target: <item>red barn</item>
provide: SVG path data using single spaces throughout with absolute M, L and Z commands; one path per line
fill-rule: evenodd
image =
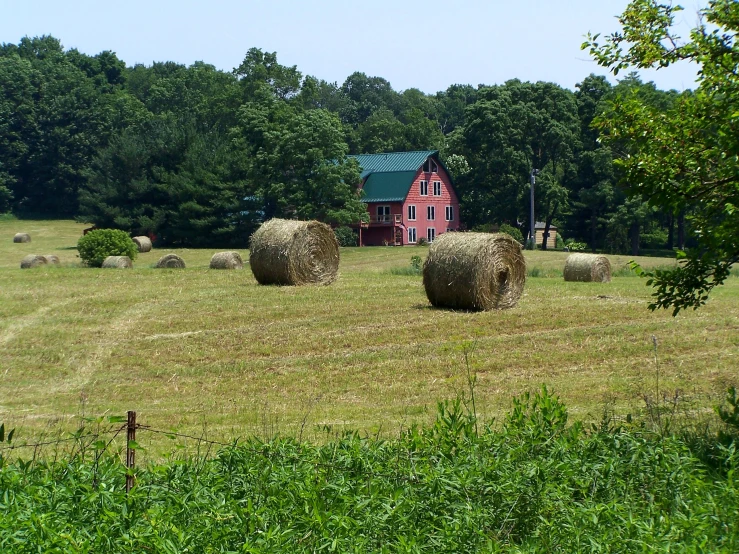
M 447 170 L 438 159 L 438 151 L 416 151 L 376 154 L 366 154 L 353 156 L 361 166 L 361 188 L 365 191 L 361 201 L 366 203 L 370 216 L 370 223 L 360 225 L 360 246 L 371 245 L 413 245 L 423 238 L 430 243 L 442 233 L 460 229 L 459 199 Z

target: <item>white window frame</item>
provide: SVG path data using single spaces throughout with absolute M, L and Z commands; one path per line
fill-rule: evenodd
M 391 205 L 378 205 L 376 210 L 377 214 L 377 219 L 378 223 L 381 222 L 389 222 L 391 214 Z
M 435 219 L 435 206 L 431 205 L 427 207 L 427 220 L 430 221 L 434 221 Z
M 408 227 L 408 242 L 409 244 L 413 244 L 417 243 L 417 231 L 416 227 Z
M 434 227 L 428 227 L 427 230 L 427 241 L 429 244 L 434 242 L 433 241 L 435 240 L 436 232 Z
M 436 196 L 440 196 L 442 195 L 441 182 L 442 181 L 433 181 L 433 195 Z
M 454 210 L 452 205 L 448 205 L 447 207 L 446 205 L 445 211 L 446 221 L 454 221 Z
M 408 215 L 407 219 L 410 221 L 415 221 L 416 219 L 416 206 L 414 205 L 408 205 Z
M 426 180 L 421 180 L 420 183 L 420 196 L 428 196 L 428 181 Z

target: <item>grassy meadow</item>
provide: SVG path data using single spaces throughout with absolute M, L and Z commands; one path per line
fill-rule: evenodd
M 644 396 L 675 395 L 692 410 L 707 411 L 721 400 L 727 385 L 739 382 L 739 278 L 731 277 L 704 308 L 672 317 L 669 312 L 648 312 L 649 288 L 626 270 L 627 256 L 610 256 L 616 275 L 610 284 L 565 283 L 561 275 L 566 252 L 526 252 L 530 276 L 517 308 L 503 312 L 473 313 L 431 309 L 419 276 L 392 274 L 392 270 L 409 266 L 411 255 L 426 256 L 427 248 L 342 248 L 339 280 L 330 287 L 259 287 L 250 271 L 217 271 L 208 269 L 209 257 L 218 250 L 162 249 L 139 255 L 132 271 L 80 268 L 75 245 L 85 225 L 69 221 L 0 221 L 0 421 L 15 429 L 19 441 L 75 427 L 78 415 L 120 414 L 136 409 L 140 423 L 219 439 L 278 433 L 319 440 L 328 433 L 350 429 L 391 437 L 414 422 L 427 423 L 435 418 L 437 401 L 467 391 L 466 360 L 477 379 L 475 391 L 478 414 L 489 419 L 510 408 L 511 398 L 546 383 L 567 405 L 573 418 L 599 420 L 605 408 L 622 414 L 644 410 Z M 61 266 L 20 270 L 20 260 L 28 253 L 59 255 Z M 177 252 L 187 262 L 186 270 L 157 270 L 152 267 L 160 255 Z M 643 267 L 665 266 L 671 260 L 641 257 Z M 13 244 L 15 232 L 31 233 L 32 243 Z M 656 361 L 652 336 L 658 340 Z

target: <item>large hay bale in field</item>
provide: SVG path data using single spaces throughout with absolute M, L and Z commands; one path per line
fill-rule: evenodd
M 214 254 L 211 259 L 210 264 L 210 269 L 243 269 L 243 262 L 241 257 L 238 252 L 233 251 L 229 252 L 222 252 Z
M 60 261 L 57 255 L 44 255 L 43 257 L 45 258 L 47 263 L 49 264 L 56 265 L 60 265 Z
M 20 265 L 21 269 L 27 269 L 37 267 L 43 265 L 47 265 L 48 261 L 46 257 L 41 255 L 30 254 L 23 258 Z
M 31 242 L 31 238 L 29 234 L 27 233 L 18 233 L 14 235 L 13 242 L 16 243 L 26 243 Z
M 186 267 L 184 260 L 176 254 L 167 254 L 158 260 L 155 266 L 157 268 L 175 268 L 182 269 Z
M 132 261 L 128 256 L 107 256 L 103 262 L 101 268 L 133 268 Z
M 607 257 L 601 255 L 578 253 L 569 255 L 565 262 L 564 273 L 564 281 L 595 282 L 611 282 L 611 266 Z
M 436 239 L 431 246 L 423 270 L 423 283 L 431 305 L 456 309 L 482 310 L 514 308 L 522 294 L 526 276 L 526 263 L 519 243 L 509 235 L 501 233 L 445 233 Z
M 251 236 L 249 264 L 256 280 L 263 285 L 273 284 L 280 285 L 304 285 L 308 284 L 327 285 L 335 281 L 338 275 L 339 257 L 339 247 L 335 234 L 330 226 L 316 221 L 300 221 L 273 219 L 266 222 Z
M 150 252 L 152 249 L 152 243 L 149 237 L 145 236 L 138 236 L 132 238 L 133 242 L 137 245 L 138 252 L 143 253 Z

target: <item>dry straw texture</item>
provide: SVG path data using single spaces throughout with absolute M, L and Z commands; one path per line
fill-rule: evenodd
M 250 267 L 256 279 L 260 284 L 295 285 L 317 284 L 327 285 L 335 281 L 338 275 L 339 257 L 339 246 L 333 231 L 328 225 L 315 221 L 300 221 L 273 219 L 264 223 L 251 237 L 250 252 Z
M 138 252 L 143 253 L 150 252 L 152 249 L 152 243 L 148 236 L 138 236 L 132 238 L 133 242 L 138 246 Z
M 30 254 L 24 257 L 21 262 L 20 267 L 23 269 L 27 269 L 36 267 L 47 264 L 48 260 L 46 256 Z
M 59 265 L 60 263 L 58 256 L 54 255 L 45 255 L 43 256 L 48 264 Z
M 18 233 L 14 235 L 13 242 L 16 243 L 24 243 L 31 242 L 31 238 L 29 234 L 27 233 Z
M 101 268 L 133 268 L 132 260 L 127 256 L 108 256 L 103 262 Z
M 241 257 L 238 252 L 230 251 L 232 252 L 221 252 L 213 255 L 210 261 L 210 269 L 243 269 L 243 262 Z
M 611 266 L 607 257 L 601 255 L 577 253 L 569 255 L 565 262 L 564 273 L 564 281 L 595 282 L 611 282 Z
M 435 306 L 457 309 L 480 310 L 503 309 L 514 307 L 522 294 L 526 276 L 526 263 L 519 243 L 507 234 L 471 233 L 444 233 L 431 246 L 423 270 L 423 281 L 428 299 Z
M 180 257 L 175 254 L 167 254 L 159 259 L 156 264 L 155 268 L 177 268 L 181 269 L 186 267 L 184 260 Z

